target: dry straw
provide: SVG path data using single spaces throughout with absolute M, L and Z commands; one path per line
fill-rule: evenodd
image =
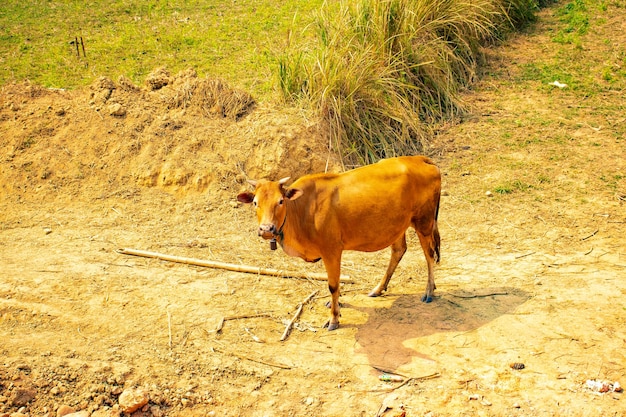
M 356 165 L 373 162 L 381 158 L 421 152 L 434 125 L 446 118 L 454 118 L 464 111 L 458 92 L 474 80 L 480 56 L 480 46 L 516 22 L 509 17 L 509 13 L 531 8 L 534 2 L 526 0 L 478 0 L 470 2 L 459 0 L 362 0 L 326 3 L 317 16 L 316 23 L 307 30 L 315 30 L 314 37 L 304 34 L 303 39 L 316 39 L 313 43 L 293 45 L 279 60 L 279 84 L 285 99 L 307 103 L 328 127 L 332 146 L 341 154 L 346 165 Z

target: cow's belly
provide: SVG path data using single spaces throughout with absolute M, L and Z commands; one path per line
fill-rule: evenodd
M 344 250 L 351 250 L 367 252 L 374 252 L 388 247 L 403 236 L 409 226 L 409 222 L 405 221 L 380 227 L 374 223 L 363 222 L 362 226 L 349 231 L 346 231 L 342 237 L 343 245 Z

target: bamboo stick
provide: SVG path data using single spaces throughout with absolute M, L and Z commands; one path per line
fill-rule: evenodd
M 313 292 L 303 301 L 303 302 L 299 304 L 297 310 L 292 319 L 287 325 L 283 334 L 280 340 L 281 341 L 285 341 L 288 336 L 293 325 L 300 315 L 302 311 L 304 305 L 307 303 L 317 294 L 318 290 L 317 290 Z
M 156 259 L 173 262 L 205 267 L 221 269 L 237 272 L 250 273 L 255 274 L 281 277 L 300 278 L 322 281 L 327 281 L 327 275 L 322 273 L 306 273 L 280 270 L 269 268 L 264 268 L 251 266 L 226 263 L 217 261 L 205 260 L 170 255 L 154 252 L 125 248 L 117 249 L 116 253 Z M 355 283 L 347 276 L 341 274 L 341 281 L 345 283 Z

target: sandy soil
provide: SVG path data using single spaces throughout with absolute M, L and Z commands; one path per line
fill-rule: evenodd
M 247 177 L 278 177 L 339 168 L 326 149 L 323 133 L 298 113 L 255 105 L 237 91 L 234 111 L 208 98 L 206 82 L 190 72 L 174 76 L 158 71 L 168 85 L 133 86 L 126 81 L 97 80 L 90 89 L 73 92 L 49 90 L 26 84 L 5 86 L 0 94 L 0 415 L 54 416 L 70 409 L 94 416 L 119 416 L 122 391 L 139 387 L 150 399 L 134 416 L 379 416 L 626 416 L 624 393 L 597 392 L 587 386 L 588 380 L 626 383 L 626 264 L 625 155 L 626 124 L 621 93 L 606 92 L 582 102 L 574 93 L 513 81 L 520 64 L 550 49 L 549 30 L 556 24 L 549 9 L 536 29 L 489 53 L 491 72 L 466 98 L 473 114 L 465 122 L 442 131 L 428 151 L 445 173 L 440 222 L 443 261 L 436 270 L 437 296 L 432 304 L 419 303 L 425 284 L 425 264 L 415 235 L 409 232 L 409 249 L 384 297 L 373 299 L 366 296 L 385 270 L 389 253 L 345 253 L 342 269 L 355 283 L 343 285 L 341 327 L 332 333 L 320 328 L 328 316 L 326 283 L 314 280 L 271 277 L 204 268 L 118 254 L 118 248 L 133 248 L 195 258 L 305 272 L 323 272 L 323 266 L 287 257 L 256 238 L 253 212 L 234 202 Z M 279 338 L 300 302 L 317 289 L 319 295 L 306 305 L 296 327 L 284 343 Z M 405 383 L 380 381 L 384 371 L 402 375 Z

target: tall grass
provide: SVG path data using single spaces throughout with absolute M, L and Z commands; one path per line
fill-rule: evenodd
M 332 145 L 343 157 L 345 164 L 352 165 L 370 163 L 384 157 L 420 152 L 434 124 L 446 117 L 453 117 L 464 112 L 458 92 L 473 81 L 480 56 L 479 46 L 513 25 L 529 20 L 520 12 L 537 6 L 530 0 L 358 0 L 325 3 L 318 14 L 314 26 L 316 43 L 298 44 L 287 50 L 279 60 L 279 85 L 286 100 L 307 102 L 328 126 Z M 513 18 L 508 14 L 514 10 Z

